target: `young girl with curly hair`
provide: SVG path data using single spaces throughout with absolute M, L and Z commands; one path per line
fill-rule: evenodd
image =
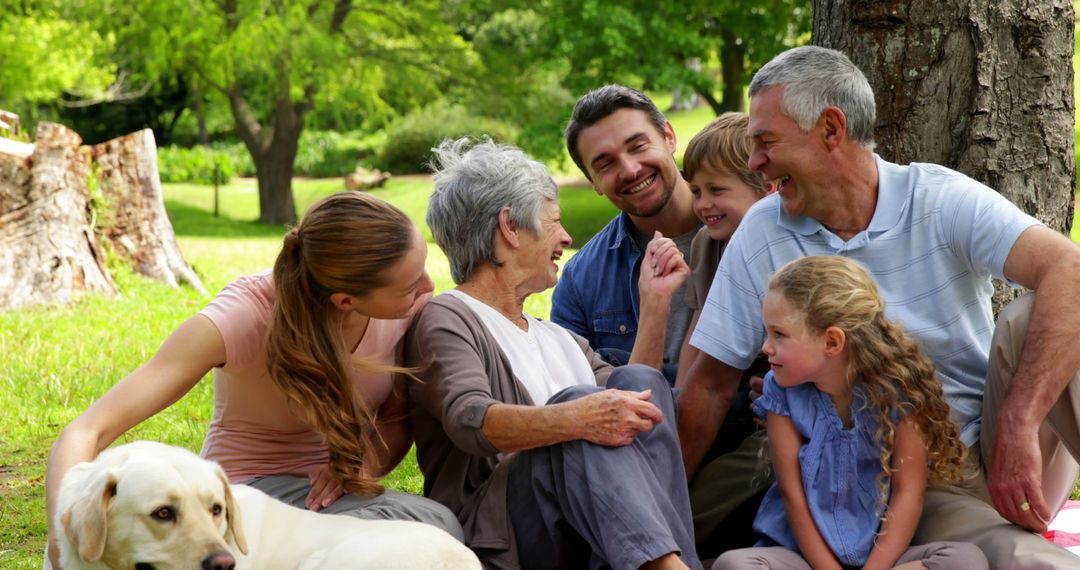
M 868 272 L 847 257 L 821 256 L 798 259 L 780 268 L 769 280 L 762 308 L 767 337 L 762 349 L 770 363 L 763 394 L 754 404 L 758 413 L 766 418 L 769 450 L 776 479 L 761 504 L 753 528 L 762 536 L 756 547 L 727 552 L 714 563 L 713 570 L 733 568 L 955 568 L 968 570 L 988 567 L 982 552 L 972 544 L 939 542 L 916 546 L 910 544 L 922 510 L 926 484 L 952 484 L 962 479 L 966 450 L 953 423 L 933 363 L 923 354 L 913 338 L 886 317 L 884 302 Z

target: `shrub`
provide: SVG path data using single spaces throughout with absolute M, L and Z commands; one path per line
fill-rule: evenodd
M 233 169 L 234 175 L 242 177 L 254 177 L 256 174 L 254 163 L 246 146 L 241 142 L 229 142 L 219 141 L 210 143 L 210 148 L 217 153 L 223 154 L 228 157 Z
M 358 133 L 341 133 L 334 131 L 323 131 L 306 130 L 301 133 L 295 165 L 295 174 L 314 177 L 326 177 L 343 176 L 354 171 L 360 159 L 372 156 L 374 152 L 373 148 L 379 139 L 375 136 L 364 136 Z
M 227 184 L 234 175 L 233 163 L 228 154 L 214 149 L 200 146 L 185 148 L 173 146 L 167 146 L 158 148 L 158 165 L 161 182 L 185 182 L 212 185 L 216 182 L 220 184 Z
M 446 138 L 455 139 L 464 136 L 487 136 L 499 142 L 516 143 L 518 132 L 516 128 L 502 121 L 470 114 L 463 107 L 437 103 L 418 111 L 408 114 L 389 128 L 386 141 L 375 165 L 382 169 L 397 173 L 413 173 L 428 172 L 427 164 L 431 157 L 430 149 Z
M 213 142 L 208 147 L 198 146 L 187 148 L 172 146 L 160 147 L 158 152 L 159 168 L 162 182 L 181 182 L 213 184 L 214 163 L 219 164 L 227 179 L 237 176 L 254 177 L 256 172 L 253 160 L 246 146 L 240 142 Z M 331 131 L 305 131 L 301 135 L 297 154 L 294 164 L 294 174 L 299 176 L 322 177 L 344 176 L 354 171 L 361 159 L 372 157 L 383 139 L 383 134 L 365 135 L 356 132 L 342 133 Z

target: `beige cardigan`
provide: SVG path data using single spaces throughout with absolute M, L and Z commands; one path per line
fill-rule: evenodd
M 488 407 L 496 403 L 534 405 L 526 389 L 514 377 L 509 363 L 493 336 L 464 302 L 449 295 L 441 295 L 426 305 L 407 334 L 405 345 L 405 365 L 419 369 L 416 380 L 409 381 L 409 393 L 412 404 L 412 424 L 419 466 L 425 478 L 424 494 L 447 506 L 456 514 L 464 529 L 466 542 L 489 568 L 516 569 L 519 563 L 506 501 L 510 454 L 498 452 L 483 433 L 482 424 Z M 571 333 L 591 364 L 599 386 L 605 385 L 612 368 L 590 349 L 584 339 Z

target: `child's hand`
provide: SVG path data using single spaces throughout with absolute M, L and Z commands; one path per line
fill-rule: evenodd
M 674 292 L 683 284 L 690 273 L 690 269 L 674 241 L 665 237 L 657 230 L 647 247 L 641 265 L 639 281 L 639 292 L 642 297 L 653 295 L 669 301 Z

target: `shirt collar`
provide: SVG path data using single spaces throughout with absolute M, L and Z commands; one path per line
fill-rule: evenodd
M 878 195 L 874 214 L 866 231 L 875 234 L 890 230 L 899 223 L 909 191 L 907 180 L 908 176 L 907 168 L 887 162 L 875 153 L 875 163 L 878 173 Z M 788 215 L 783 208 L 778 194 L 774 199 L 778 202 L 778 225 L 793 232 L 804 235 L 812 235 L 826 228 L 814 218 Z

